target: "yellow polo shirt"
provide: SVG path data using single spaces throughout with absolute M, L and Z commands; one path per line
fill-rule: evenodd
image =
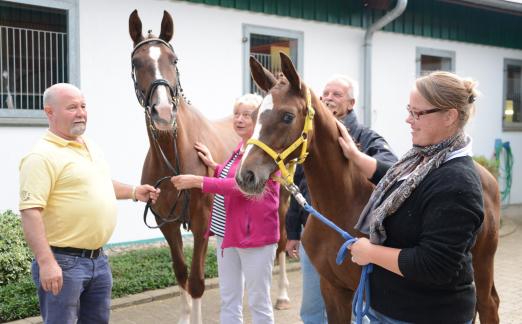
M 43 219 L 47 239 L 52 246 L 81 248 L 86 249 L 97 249 L 107 243 L 113 232 L 116 222 L 116 197 L 108 166 L 99 148 L 90 141 L 83 138 L 85 146 L 77 142 L 66 140 L 48 131 L 45 135 L 36 145 L 29 154 L 22 159 L 20 165 L 20 195 L 19 210 L 39 207 L 43 209 Z

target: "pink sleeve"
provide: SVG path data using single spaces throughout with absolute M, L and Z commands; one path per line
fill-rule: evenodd
M 212 193 L 224 195 L 242 195 L 242 193 L 239 189 L 236 183 L 235 178 L 223 178 L 207 177 L 203 177 L 203 184 L 202 191 L 206 193 Z

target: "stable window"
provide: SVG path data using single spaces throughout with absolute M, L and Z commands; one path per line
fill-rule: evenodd
M 454 72 L 455 66 L 455 52 L 451 51 L 442 50 L 426 48 L 417 48 L 416 54 L 417 70 L 417 77 L 424 76 L 434 71 L 443 71 Z
M 40 1 L 25 0 L 16 2 L 6 1 L 0 1 L 0 124 L 23 125 L 47 125 L 43 110 L 42 95 L 45 89 L 55 83 L 68 82 L 77 83 L 77 78 L 71 80 L 71 60 L 76 60 L 70 39 L 71 31 L 76 31 L 71 26 L 71 21 L 75 16 L 71 11 L 77 11 L 77 1 Z
M 281 72 L 281 64 L 279 52 L 283 52 L 290 57 L 300 75 L 302 76 L 303 54 L 303 33 L 301 32 L 271 28 L 249 25 L 243 25 L 244 61 L 244 77 L 243 88 L 245 93 L 249 92 L 252 93 L 256 92 L 262 94 L 263 91 L 259 89 L 251 77 L 249 63 L 249 57 L 252 55 L 266 68 L 274 74 Z
M 521 103 L 522 81 L 522 60 L 517 60 L 505 59 L 504 64 L 504 91 L 502 108 L 503 106 L 503 130 L 508 131 L 522 131 L 522 110 Z

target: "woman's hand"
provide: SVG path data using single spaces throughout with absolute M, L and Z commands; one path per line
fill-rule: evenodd
M 173 176 L 171 179 L 172 184 L 176 187 L 177 190 L 189 189 L 194 188 L 202 189 L 203 181 L 203 177 L 201 176 L 184 174 L 184 175 Z
M 209 150 L 205 145 L 200 142 L 196 142 L 194 146 L 194 147 L 197 151 L 197 153 L 199 157 L 205 165 L 213 170 L 217 169 L 217 164 L 213 159 L 211 154 Z
M 349 247 L 352 256 L 351 261 L 359 265 L 363 266 L 370 263 L 375 264 L 396 274 L 404 277 L 399 267 L 398 260 L 401 249 L 394 248 L 373 244 L 366 238 L 360 236 L 356 242 Z
M 351 261 L 361 266 L 368 265 L 366 264 L 372 263 L 371 258 L 371 253 L 374 245 L 365 237 L 359 237 L 356 242 L 349 247 L 352 256 Z

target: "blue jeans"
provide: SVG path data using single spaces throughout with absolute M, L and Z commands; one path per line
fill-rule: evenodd
M 45 324 L 51 324 L 58 323 L 63 324 L 76 323 L 77 319 L 79 324 L 100 324 L 109 323 L 112 282 L 112 275 L 107 256 L 102 253 L 97 259 L 92 259 L 62 254 L 54 253 L 55 258 L 62 270 L 63 280 L 63 286 L 60 292 L 55 296 L 50 292 L 45 292 L 41 286 L 39 275 L 39 265 L 33 260 L 32 267 L 32 276 L 37 288 L 41 314 Z
M 369 315 L 370 320 L 370 324 L 412 324 L 411 322 L 407 322 L 393 319 L 376 311 L 372 308 L 370 306 L 369 310 L 370 316 Z M 462 324 L 472 324 L 472 319 L 471 321 Z
M 325 306 L 320 287 L 320 278 L 317 271 L 310 261 L 301 243 L 299 249 L 300 260 L 302 276 L 302 302 L 300 310 L 300 316 L 304 324 L 327 324 L 327 318 Z

